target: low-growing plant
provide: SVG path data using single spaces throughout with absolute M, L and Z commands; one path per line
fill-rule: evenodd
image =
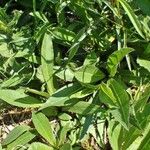
M 11 108 L 20 108 L 29 110 L 31 117 L 30 123 L 18 125 L 1 142 L 0 149 L 9 150 L 15 149 L 42 150 L 77 150 L 81 149 L 90 150 L 107 150 L 111 149 L 116 150 L 146 150 L 150 149 L 150 122 L 150 106 L 149 102 L 150 92 L 150 15 L 150 0 L 137 1 L 129 0 L 63 0 L 9 0 L 1 2 L 0 13 L 0 99 L 1 114 Z

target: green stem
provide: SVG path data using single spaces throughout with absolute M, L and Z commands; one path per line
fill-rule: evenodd
M 34 89 L 26 88 L 26 92 L 32 93 L 46 98 L 49 98 L 49 94 L 45 92 L 38 91 Z

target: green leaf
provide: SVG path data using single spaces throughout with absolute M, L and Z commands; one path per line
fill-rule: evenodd
M 112 91 L 105 83 L 101 83 L 100 87 L 99 96 L 101 102 L 107 105 L 114 106 L 116 106 L 116 99 Z
M 7 145 L 15 140 L 21 135 L 25 132 L 29 130 L 30 128 L 30 127 L 25 125 L 21 125 L 16 127 L 7 135 L 7 137 L 2 141 L 2 145 Z
M 71 116 L 66 113 L 63 113 L 58 116 L 60 120 L 67 121 L 71 120 L 73 118 Z
M 9 88 L 7 87 L 12 87 L 17 85 L 23 81 L 24 79 L 25 78 L 20 75 L 15 75 L 17 74 L 14 75 L 7 80 L 4 81 L 0 86 L 2 88 L 7 88 L 5 87 Z
M 72 150 L 72 146 L 68 143 L 66 143 L 59 149 L 62 150 Z
M 150 61 L 148 60 L 143 59 L 139 58 L 137 58 L 137 62 L 140 66 L 145 68 L 146 69 L 150 72 Z
M 29 147 L 28 150 L 55 150 L 53 148 L 48 146 L 48 145 L 38 142 L 36 142 L 32 143 Z
M 47 85 L 47 89 L 50 95 L 54 93 L 55 90 L 53 80 L 53 71 L 54 57 L 53 46 L 52 42 L 51 35 L 50 35 L 46 33 L 45 33 L 42 44 L 41 51 L 41 57 L 42 71 L 44 79 Z
M 144 137 L 138 148 L 138 150 L 148 150 L 150 147 L 150 137 L 149 139 L 150 135 L 150 125 L 149 127 L 145 133 L 144 132 Z
M 63 125 L 63 129 L 62 127 L 60 134 L 59 143 L 60 146 L 64 144 L 66 140 L 67 134 L 67 133 L 71 128 L 70 123 L 67 123 L 64 127 Z
M 139 90 L 137 94 L 138 96 L 135 97 L 135 101 L 134 105 L 135 109 L 136 112 L 140 110 L 140 111 L 143 110 L 147 103 L 149 99 L 150 95 L 150 84 L 146 84 L 148 85 L 141 85 L 143 86 L 139 87 Z
M 20 136 L 14 141 L 7 146 L 7 150 L 12 150 L 12 148 L 15 149 L 26 144 L 32 140 L 34 137 L 35 139 L 36 133 L 29 131 L 28 131 L 24 133 Z
M 76 103 L 71 105 L 72 106 L 68 106 L 64 107 L 64 110 L 68 110 L 67 111 L 83 115 L 89 115 L 95 113 L 99 111 L 100 112 L 106 112 L 101 108 L 99 107 L 101 106 L 97 106 L 99 105 L 89 103 L 89 102 L 80 101 Z
M 70 49 L 68 50 L 69 52 L 69 60 L 67 61 L 70 61 L 75 55 L 76 54 L 80 44 L 91 32 L 92 31 L 91 28 L 88 28 L 86 32 L 85 28 L 84 28 L 79 31 L 79 32 L 76 36 L 74 40 L 74 42 Z
M 63 87 L 61 88 L 57 91 L 50 97 L 49 98 L 46 102 L 47 103 L 44 103 L 42 107 L 41 108 L 41 109 L 52 106 L 63 106 L 71 104 L 66 102 L 72 98 L 76 98 L 71 95 L 73 95 L 82 89 L 81 85 L 77 83 L 73 84 L 71 84 Z
M 95 65 L 98 61 L 98 59 L 95 52 L 90 52 L 92 53 L 88 54 L 84 61 L 84 65 L 83 63 L 84 66 L 89 65 Z
M 67 29 L 58 27 L 56 27 L 52 29 L 52 33 L 54 37 L 55 38 L 59 40 L 63 41 L 67 44 L 69 45 L 71 45 L 69 44 L 73 42 L 75 37 L 75 33 Z
M 137 0 L 135 1 L 138 5 L 140 9 L 141 8 L 142 11 L 146 14 L 150 16 L 150 9 L 149 8 L 150 4 L 150 0 Z
M 40 113 L 33 113 L 32 116 L 32 120 L 36 129 L 39 133 L 39 134 L 45 138 L 51 145 L 55 146 L 56 144 L 56 138 L 54 134 L 48 119 L 47 118 L 43 113 L 39 112 Z
M 128 3 L 124 0 L 119 0 L 120 3 L 126 12 L 128 16 L 134 27 L 139 34 L 142 38 L 145 38 L 142 31 L 142 26 L 140 22 L 135 14 L 133 10 Z
M 67 68 L 62 70 L 61 71 L 56 73 L 56 76 L 65 81 L 71 81 L 69 82 L 73 81 L 74 75 L 70 69 Z M 58 71 L 58 70 L 57 69 L 57 71 Z
M 119 123 L 118 125 L 114 120 L 110 120 L 112 121 L 109 121 L 108 130 L 108 136 L 110 144 L 113 150 L 120 150 L 121 149 L 122 137 L 122 127 Z
M 112 53 L 109 57 L 107 61 L 107 67 L 108 71 L 112 77 L 113 76 L 115 75 L 117 71 L 117 67 L 120 62 L 123 58 L 124 57 L 129 53 L 133 51 L 133 49 L 131 48 L 123 48 L 119 50 Z
M 10 104 L 15 106 L 22 107 L 30 107 L 34 108 L 32 107 L 37 107 L 41 106 L 42 102 L 35 98 L 27 95 L 22 92 L 20 92 L 16 90 L 9 90 L 5 89 L 7 90 L 0 90 L 0 99 L 1 99 Z
M 105 76 L 103 72 L 101 71 L 96 67 L 91 65 L 86 65 L 88 66 L 83 66 L 74 72 L 75 78 L 79 81 L 85 83 L 91 83 L 96 82 L 104 78 Z
M 110 80 L 109 81 L 110 87 L 116 99 L 117 104 L 118 108 L 116 109 L 111 110 L 111 112 L 117 121 L 119 121 L 128 131 L 129 121 L 129 97 L 126 91 L 125 90 L 116 80 L 112 79 Z

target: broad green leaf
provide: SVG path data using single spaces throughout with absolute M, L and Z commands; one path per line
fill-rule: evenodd
M 140 9 L 141 8 L 142 11 L 146 14 L 150 16 L 150 9 L 149 8 L 150 4 L 150 0 L 137 0 L 135 1 L 138 5 Z
M 0 99 L 1 99 L 10 104 L 15 106 L 22 107 L 37 107 L 41 106 L 42 102 L 39 100 L 35 98 L 25 94 L 25 93 L 17 91 L 18 90 L 9 90 L 5 89 L 7 90 L 0 90 Z
M 105 76 L 103 72 L 101 71 L 96 67 L 91 65 L 86 65 L 88 66 L 83 66 L 74 72 L 75 78 L 79 81 L 85 83 L 91 83 L 96 82 L 104 78 Z
M 64 110 L 68 110 L 67 111 L 83 115 L 89 115 L 95 113 L 99 111 L 100 112 L 105 112 L 101 107 L 95 104 L 90 104 L 92 103 L 82 101 L 78 101 L 78 102 L 72 105 L 64 107 Z
M 120 150 L 121 149 L 122 137 L 122 127 L 119 123 L 118 125 L 114 120 L 110 120 L 112 121 L 109 121 L 108 128 L 108 136 L 110 144 L 113 150 Z
M 31 141 L 34 137 L 35 139 L 36 133 L 29 131 L 28 131 L 24 133 L 20 136 L 14 141 L 7 146 L 7 150 L 12 150 L 12 147 L 14 149 L 18 148 L 19 145 L 19 147 L 24 145 Z
M 44 114 L 48 117 L 57 116 L 58 115 L 58 111 L 56 107 L 49 107 L 51 108 L 48 107 L 44 109 L 43 108 L 41 112 Z
M 124 150 L 128 149 L 132 144 L 133 146 L 135 142 L 136 145 L 136 140 L 140 138 L 141 138 L 141 137 L 143 130 L 144 129 L 140 130 L 138 130 L 140 129 L 134 126 L 130 126 L 130 127 L 129 131 L 125 130 L 127 131 L 124 130 L 124 137 L 122 141 L 123 142 L 122 147 L 123 150 Z M 142 124 L 143 120 L 140 122 L 140 126 Z
M 66 143 L 59 149 L 62 150 L 72 150 L 72 148 L 71 144 L 67 143 Z
M 69 44 L 73 42 L 75 37 L 75 33 L 67 29 L 58 27 L 56 27 L 52 29 L 52 33 L 55 38 L 60 40 L 63 41 L 70 42 L 68 43 L 67 44 L 71 45 Z
M 119 0 L 120 3 L 126 12 L 128 16 L 134 27 L 141 37 L 144 38 L 144 36 L 142 30 L 142 26 L 140 22 L 135 14 L 133 10 L 128 3 L 124 0 Z
M 56 138 L 53 132 L 53 130 L 50 124 L 48 119 L 43 113 L 39 112 L 40 113 L 33 113 L 32 116 L 32 120 L 36 129 L 39 133 L 39 134 L 45 138 L 51 145 L 55 146 L 56 144 Z
M 116 99 L 112 91 L 105 83 L 101 83 L 100 87 L 99 96 L 101 102 L 107 105 L 114 106 L 116 105 Z
M 123 58 L 124 57 L 129 53 L 133 51 L 133 49 L 131 48 L 123 48 L 119 50 L 112 53 L 109 57 L 107 61 L 107 68 L 111 76 L 114 76 L 116 74 L 118 65 Z
M 7 80 L 4 81 L 0 86 L 2 88 L 7 88 L 15 86 L 22 82 L 24 79 L 25 78 L 20 75 L 14 74 L 16 75 L 14 75 Z
M 36 142 L 32 143 L 29 147 L 28 150 L 55 150 L 53 148 L 48 146 L 48 145 L 38 142 Z
M 71 120 L 73 118 L 71 116 L 66 113 L 63 113 L 58 116 L 60 120 L 67 121 Z
M 2 145 L 7 145 L 15 140 L 25 132 L 29 130 L 30 128 L 30 127 L 25 125 L 22 125 L 15 127 L 7 136 L 2 142 Z
M 49 98 L 46 102 L 47 103 L 44 103 L 42 107 L 41 108 L 41 109 L 52 106 L 65 106 L 70 104 L 70 102 L 70 100 L 68 104 L 67 102 L 72 98 L 76 98 L 71 95 L 73 95 L 82 89 L 81 85 L 77 83 L 73 84 L 71 84 L 63 87 L 61 88 L 57 91 L 51 96 Z
M 95 90 L 88 88 L 90 89 L 87 88 L 85 88 L 71 95 L 70 98 L 83 98 L 93 93 L 94 91 Z
M 143 59 L 139 58 L 138 57 L 137 62 L 140 66 L 145 68 L 146 69 L 150 72 L 150 61 L 148 60 Z
M 84 61 L 84 65 L 83 63 L 84 66 L 89 65 L 95 65 L 98 61 L 98 59 L 95 52 L 90 52 L 92 53 L 88 54 Z
M 53 46 L 52 42 L 51 35 L 50 35 L 46 33 L 45 33 L 42 44 L 41 51 L 41 57 L 42 71 L 44 79 L 47 85 L 47 89 L 50 95 L 54 93 L 55 90 L 53 80 L 53 71 L 54 57 Z
M 148 150 L 150 145 L 150 138 L 149 140 L 150 132 L 150 125 L 148 121 L 147 124 L 145 128 L 142 128 L 144 129 L 140 132 L 139 136 L 135 136 L 137 137 L 132 141 L 130 145 L 127 149 L 127 150 L 131 150 L 135 149 L 140 150 Z M 129 134 L 125 137 L 131 140 L 129 137 Z M 143 122 L 142 119 L 141 122 Z
M 109 79 L 109 84 L 112 91 L 116 99 L 117 104 L 118 108 L 114 110 L 111 110 L 111 112 L 117 121 L 118 121 L 127 129 L 128 129 L 129 121 L 129 97 L 126 91 L 125 90 L 116 80 L 112 79 L 110 81 Z
M 73 81 L 74 75 L 70 69 L 68 68 L 62 70 L 61 71 L 56 73 L 56 76 L 65 81 Z M 57 69 L 57 71 L 58 71 L 58 70 Z

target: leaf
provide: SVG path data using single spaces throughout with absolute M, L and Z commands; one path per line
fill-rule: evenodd
M 41 109 L 46 108 L 52 106 L 62 106 L 69 105 L 70 103 L 70 102 L 68 103 L 66 102 L 72 98 L 74 98 L 72 95 L 72 97 L 70 96 L 77 92 L 81 90 L 82 88 L 80 84 L 76 83 L 75 84 L 71 84 L 63 87 L 61 88 L 57 91 L 50 97 L 49 98 L 46 102 L 47 103 L 44 103 L 42 107 L 41 108 Z
M 49 35 L 46 33 L 45 33 L 42 44 L 41 51 L 41 59 L 42 71 L 44 79 L 47 85 L 47 89 L 50 95 L 54 93 L 55 90 L 53 80 L 53 69 L 54 57 L 53 46 L 52 42 L 51 35 Z
M 129 121 L 129 97 L 126 91 L 125 90 L 116 80 L 112 79 L 110 80 L 109 81 L 110 87 L 116 99 L 117 104 L 118 108 L 113 110 L 111 110 L 111 112 L 117 121 L 119 121 L 128 131 Z
M 16 127 L 7 135 L 7 137 L 2 141 L 2 145 L 7 145 L 15 140 L 21 135 L 25 132 L 29 130 L 31 128 L 28 126 L 24 125 L 20 125 Z
M 72 150 L 72 148 L 71 144 L 67 143 L 66 143 L 59 149 L 62 150 Z
M 136 2 L 141 10 L 146 14 L 150 16 L 150 9 L 149 8 L 150 4 L 150 0 L 137 0 L 134 2 Z
M 139 97 L 135 98 L 135 103 L 134 104 L 135 110 L 136 112 L 140 110 L 140 111 L 143 110 L 147 103 L 149 99 L 150 95 L 150 84 L 146 84 L 148 85 L 144 85 L 138 88 L 140 89 L 138 92 L 138 96 Z
M 64 110 L 68 110 L 67 111 L 83 115 L 89 115 L 95 113 L 99 111 L 100 112 L 106 112 L 101 108 L 99 107 L 101 106 L 97 106 L 99 105 L 89 103 L 89 102 L 80 101 L 72 105 L 64 107 Z
M 95 65 L 98 61 L 98 60 L 97 56 L 95 52 L 90 52 L 92 53 L 88 54 L 84 61 L 84 65 L 83 63 L 84 66 L 89 65 Z
M 17 74 L 14 75 L 7 80 L 3 81 L 3 82 L 0 86 L 2 88 L 7 88 L 5 87 L 9 88 L 7 87 L 12 87 L 17 85 L 21 83 L 24 79 L 25 78 L 19 75 L 15 75 Z
M 55 146 L 56 144 L 56 139 L 52 129 L 50 125 L 49 121 L 45 115 L 43 113 L 39 112 L 40 113 L 33 113 L 32 116 L 32 120 L 34 125 L 36 129 L 39 133 L 39 134 L 45 138 L 52 146 Z
M 137 62 L 140 66 L 145 68 L 146 69 L 150 72 L 150 61 L 148 60 L 143 59 L 139 58 L 137 58 Z
M 89 115 L 91 116 L 87 116 L 85 119 L 83 126 L 83 128 L 81 128 L 81 131 L 79 139 L 81 140 L 84 139 L 85 135 L 87 134 L 88 130 L 90 127 L 92 123 L 93 119 L 93 115 Z
M 148 150 L 150 147 L 150 137 L 149 139 L 150 135 L 150 125 L 149 128 L 145 131 L 144 136 L 144 137 L 138 148 L 138 150 Z
M 7 146 L 7 150 L 12 150 L 12 147 L 14 149 L 24 145 L 31 141 L 34 137 L 35 139 L 36 133 L 34 133 L 30 131 L 27 131 L 20 136 L 14 141 Z
M 16 90 L 9 90 L 5 89 L 7 90 L 0 90 L 0 99 L 1 99 L 10 104 L 15 106 L 22 107 L 30 107 L 34 108 L 32 107 L 37 107 L 41 106 L 42 102 L 35 98 L 27 95 L 22 92 L 20 92 Z
M 58 116 L 60 120 L 67 121 L 71 120 L 73 118 L 71 116 L 66 113 L 63 113 Z
M 123 133 L 122 132 L 122 127 L 119 123 L 118 125 L 114 120 L 110 120 L 112 121 L 109 121 L 108 130 L 108 136 L 110 144 L 113 150 L 120 150 L 121 149 L 122 137 Z
M 139 34 L 142 38 L 145 38 L 142 32 L 142 26 L 140 22 L 134 13 L 133 10 L 128 3 L 124 0 L 119 0 L 120 3 L 126 12 L 128 16 L 134 27 Z
M 66 44 L 71 45 L 69 44 L 73 42 L 75 37 L 75 33 L 67 29 L 59 27 L 56 27 L 52 29 L 52 33 L 55 38 L 59 40 L 64 41 Z
M 107 61 L 107 67 L 108 71 L 112 77 L 113 76 L 115 75 L 117 71 L 117 67 L 120 62 L 123 58 L 124 57 L 129 53 L 133 51 L 133 49 L 131 48 L 123 48 L 119 50 L 112 53 L 109 57 Z
M 114 106 L 116 106 L 116 99 L 112 91 L 106 84 L 102 83 L 100 85 L 99 97 L 101 102 L 107 105 Z
M 29 147 L 28 150 L 55 150 L 53 148 L 48 146 L 48 145 L 38 142 L 36 142 L 32 143 Z
M 63 129 L 62 127 L 60 134 L 59 143 L 60 146 L 64 144 L 66 140 L 67 134 L 67 133 L 71 128 L 70 123 L 67 123 L 64 127 L 63 125 Z
M 104 78 L 105 76 L 103 72 L 101 71 L 96 67 L 91 65 L 86 65 L 88 66 L 83 66 L 74 72 L 75 78 L 79 81 L 85 83 L 91 83 L 96 82 Z
M 56 76 L 65 81 L 69 81 L 72 82 L 74 77 L 74 75 L 71 71 L 71 70 L 67 68 L 68 69 L 61 70 L 61 71 L 56 73 Z M 57 69 L 57 71 L 58 71 L 58 70 Z
M 74 40 L 74 42 L 70 49 L 68 50 L 69 52 L 69 60 L 67 61 L 71 61 L 71 60 L 75 55 L 76 54 L 80 44 L 91 32 L 93 30 L 90 28 L 88 28 L 86 32 L 85 28 L 82 28 L 76 36 Z

